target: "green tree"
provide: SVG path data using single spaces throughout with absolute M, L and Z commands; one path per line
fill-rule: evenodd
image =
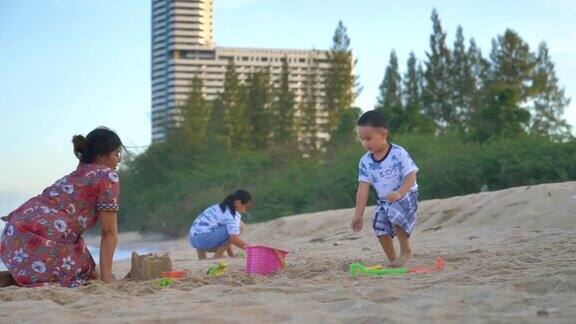
M 277 99 L 275 105 L 276 106 L 275 113 L 275 120 L 276 118 L 274 133 L 274 139 L 277 144 L 287 144 L 294 143 L 295 139 L 294 128 L 294 116 L 295 100 L 294 95 L 290 88 L 290 71 L 287 56 L 283 60 L 281 75 L 279 85 L 277 92 Z
M 537 56 L 535 69 L 533 75 L 533 102 L 534 104 L 530 127 L 532 133 L 545 136 L 551 135 L 557 137 L 563 138 L 570 135 L 570 127 L 562 117 L 565 108 L 569 105 L 570 99 L 565 96 L 564 89 L 559 86 L 555 70 L 554 63 L 551 61 L 546 43 L 542 42 L 539 46 Z
M 485 89 L 486 97 L 483 101 L 483 105 L 478 111 L 474 119 L 473 137 L 477 140 L 485 141 L 494 136 L 507 137 L 514 137 L 526 132 L 530 118 L 530 114 L 526 107 L 527 101 L 534 89 L 531 87 L 533 72 L 536 62 L 534 55 L 530 51 L 528 44 L 524 42 L 516 32 L 508 29 L 503 35 L 499 36 L 492 42 L 491 59 L 491 67 L 488 74 Z
M 465 118 L 466 129 L 469 134 L 472 133 L 474 128 L 478 126 L 479 111 L 484 105 L 485 107 L 488 97 L 487 91 L 488 89 L 488 77 L 490 69 L 490 62 L 484 58 L 481 51 L 477 46 L 475 40 L 471 37 L 469 44 L 468 50 L 467 52 L 468 60 L 470 64 L 476 90 L 474 91 L 467 114 Z
M 203 87 L 203 82 L 199 77 L 195 76 L 192 82 L 190 95 L 182 109 L 184 120 L 181 129 L 182 138 L 184 138 L 188 144 L 195 148 L 201 147 L 205 144 L 206 130 L 210 117 L 210 104 L 205 99 L 202 91 Z
M 255 149 L 263 149 L 267 147 L 269 143 L 271 134 L 270 121 L 272 115 L 273 95 L 271 85 L 270 69 L 266 67 L 263 71 L 259 71 L 252 74 L 248 77 L 246 104 L 248 109 L 246 111 L 247 119 L 251 126 L 250 139 L 251 146 Z
M 474 129 L 474 138 L 483 142 L 495 137 L 508 138 L 516 137 L 525 134 L 528 123 L 530 119 L 530 113 L 525 109 L 519 106 L 519 96 L 518 89 L 508 85 L 502 84 L 492 84 L 489 90 L 490 96 L 487 101 L 485 106 L 479 110 L 478 127 Z
M 453 95 L 451 103 L 455 111 L 457 123 L 455 126 L 462 131 L 466 131 L 467 124 L 474 101 L 474 97 L 476 92 L 476 80 L 472 68 L 471 59 L 465 45 L 462 26 L 458 26 L 453 50 L 450 63 L 450 78 Z
M 320 81 L 318 64 L 314 57 L 310 55 L 305 81 L 303 98 L 299 108 L 300 114 L 298 122 L 299 135 L 300 133 L 301 146 L 304 152 L 310 155 L 315 153 L 318 149 L 319 141 L 318 134 L 320 130 L 318 110 L 322 103 L 319 97 L 318 89 L 317 85 Z
M 446 45 L 446 33 L 443 31 L 439 17 L 436 10 L 434 8 L 431 18 L 433 25 L 433 32 L 430 37 L 430 52 L 426 53 L 427 57 L 425 64 L 426 67 L 424 75 L 425 79 L 425 86 L 423 90 L 423 100 L 424 112 L 427 118 L 434 120 L 440 130 L 443 130 L 452 125 L 457 121 L 457 115 L 451 103 L 452 91 L 450 81 L 450 52 Z
M 228 150 L 231 148 L 231 143 L 230 138 L 228 134 L 228 129 L 226 126 L 227 115 L 226 108 L 222 102 L 221 98 L 218 98 L 212 102 L 212 110 L 206 131 L 206 143 L 209 148 L 221 149 Z
M 404 132 L 430 133 L 434 131 L 434 123 L 430 120 L 425 119 L 421 112 L 422 110 L 422 101 L 421 97 L 422 89 L 422 82 L 423 74 L 421 65 L 417 65 L 417 60 L 415 54 L 411 51 L 407 63 L 407 68 L 403 80 L 403 89 L 402 93 L 404 105 L 404 117 L 403 128 L 399 131 Z
M 234 60 L 230 60 L 225 74 L 224 87 L 223 91 L 220 95 L 220 101 L 225 109 L 225 122 L 226 134 L 229 139 L 229 143 L 236 149 L 245 149 L 249 147 L 249 140 L 251 129 L 246 114 L 246 104 L 245 99 L 246 93 L 245 89 L 239 80 L 235 68 Z
M 340 20 L 333 36 L 333 42 L 328 55 L 328 62 L 330 65 L 325 77 L 325 104 L 327 109 L 328 115 L 327 131 L 331 133 L 337 128 L 340 114 L 346 109 L 350 108 L 355 98 L 355 90 L 357 86 L 356 78 L 353 74 L 353 65 L 355 64 L 350 47 L 350 39 L 347 34 L 347 30 Z
M 353 143 L 356 138 L 355 128 L 357 119 L 359 118 L 362 109 L 355 107 L 351 107 L 342 111 L 337 127 L 333 133 L 329 143 L 331 148 L 337 148 L 347 144 Z
M 397 56 L 394 50 L 391 50 L 388 67 L 386 68 L 384 78 L 379 88 L 380 93 L 377 99 L 377 103 L 375 109 L 381 112 L 387 119 L 391 132 L 395 133 L 400 130 L 405 128 L 406 117 L 402 105 L 402 92 L 401 85 L 402 81 L 399 73 Z
M 536 64 L 536 59 L 534 54 L 530 52 L 529 45 L 514 31 L 507 29 L 503 35 L 497 37 L 492 43 L 492 50 L 490 55 L 491 61 L 491 68 L 489 76 L 489 83 L 494 84 L 505 85 L 514 89 L 517 94 L 518 103 L 523 103 L 531 94 L 533 89 L 530 85 L 532 84 L 533 70 Z

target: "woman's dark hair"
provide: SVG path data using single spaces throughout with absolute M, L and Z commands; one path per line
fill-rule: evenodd
M 123 146 L 121 141 L 118 135 L 110 129 L 103 127 L 98 127 L 92 131 L 85 137 L 82 135 L 77 135 L 73 136 L 72 141 L 74 148 L 74 154 L 80 161 L 82 163 L 86 164 L 93 163 L 97 156 L 109 154 Z
M 224 212 L 228 209 L 230 210 L 231 214 L 235 214 L 236 210 L 234 205 L 234 201 L 238 201 L 239 199 L 243 205 L 247 204 L 252 201 L 252 196 L 248 191 L 241 189 L 239 189 L 225 198 L 219 205 L 223 213 Z
M 377 128 L 384 128 L 388 129 L 388 125 L 386 120 L 383 114 L 375 110 L 371 110 L 366 112 L 359 118 L 357 122 L 357 126 L 369 126 Z

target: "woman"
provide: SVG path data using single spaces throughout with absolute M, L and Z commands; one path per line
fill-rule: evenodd
M 73 136 L 74 153 L 80 162 L 76 170 L 57 181 L 37 196 L 29 200 L 17 209 L 2 219 L 6 222 L 0 246 L 0 257 L 8 269 L 11 279 L 6 272 L 2 274 L 4 283 L 14 280 L 19 286 L 34 286 L 45 283 L 59 283 L 63 286 L 72 287 L 84 284 L 89 280 L 99 278 L 95 263 L 86 246 L 82 234 L 101 220 L 100 271 L 100 279 L 107 284 L 112 280 L 112 261 L 117 242 L 117 215 L 119 204 L 119 177 L 114 171 L 119 163 L 122 144 L 117 134 L 107 128 L 97 128 L 85 136 L 79 135 Z

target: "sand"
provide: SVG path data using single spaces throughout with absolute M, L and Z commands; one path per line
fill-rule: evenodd
M 384 262 L 384 256 L 371 230 L 369 216 L 361 233 L 352 233 L 349 226 L 353 213 L 352 209 L 330 211 L 287 217 L 248 227 L 246 239 L 250 242 L 270 245 L 290 251 L 285 273 L 265 277 L 244 275 L 245 258 L 226 259 L 230 269 L 225 275 L 215 278 L 206 275 L 207 269 L 218 262 L 211 260 L 199 261 L 185 239 L 157 242 L 159 246 L 169 251 L 175 270 L 184 270 L 188 277 L 165 289 L 157 286 L 152 282 L 119 282 L 108 285 L 97 283 L 74 289 L 61 288 L 56 286 L 28 289 L 13 287 L 0 289 L 0 322 L 21 323 L 31 322 L 158 323 L 261 323 L 280 322 L 303 323 L 379 323 L 383 321 L 412 323 L 431 322 L 490 322 L 513 323 L 538 322 L 576 323 L 576 181 L 518 188 L 422 202 L 420 206 L 419 223 L 413 235 L 414 258 L 410 266 L 433 266 L 436 256 L 444 256 L 447 268 L 441 273 L 378 277 L 348 277 L 347 266 L 356 260 L 369 264 Z M 121 244 L 137 246 L 143 242 L 150 246 L 150 240 L 133 233 L 120 236 Z M 114 271 L 121 277 L 131 268 L 129 261 L 114 263 Z

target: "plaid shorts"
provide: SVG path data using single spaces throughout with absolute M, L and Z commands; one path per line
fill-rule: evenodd
M 418 203 L 418 190 L 413 190 L 408 193 L 402 198 L 396 202 L 390 203 L 383 200 L 379 200 L 375 212 L 373 222 L 373 228 L 377 236 L 389 235 L 394 238 L 395 234 L 395 227 L 398 226 L 404 230 L 409 236 L 416 222 Z

